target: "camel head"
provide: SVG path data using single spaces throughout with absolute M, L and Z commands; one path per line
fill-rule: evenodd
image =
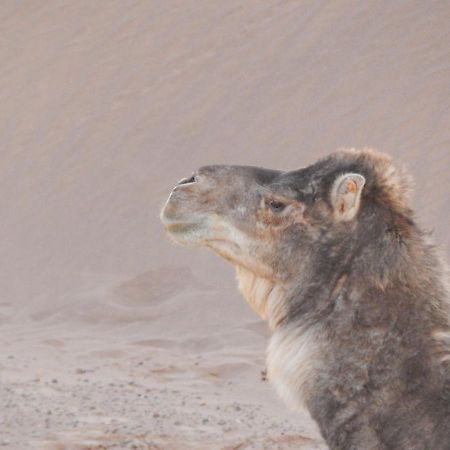
M 281 171 L 245 166 L 206 166 L 201 168 L 190 177 L 181 180 L 174 188 L 161 213 L 161 219 L 170 237 L 179 244 L 208 247 L 238 267 L 275 282 L 286 282 L 300 271 L 308 271 L 318 257 L 331 258 L 337 247 L 354 237 L 364 203 L 373 203 L 377 194 L 384 190 L 383 199 L 391 198 L 392 202 L 401 202 L 401 186 L 393 186 L 395 179 L 387 156 L 368 150 L 341 150 L 308 167 L 292 171 Z

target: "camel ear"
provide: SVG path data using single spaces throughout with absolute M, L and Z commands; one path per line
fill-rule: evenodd
M 347 173 L 338 177 L 333 184 L 331 192 L 331 200 L 336 221 L 350 221 L 355 217 L 359 210 L 362 190 L 365 184 L 365 179 L 362 175 L 354 173 Z

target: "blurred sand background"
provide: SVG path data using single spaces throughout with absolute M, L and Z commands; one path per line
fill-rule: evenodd
M 420 223 L 430 229 L 448 257 L 450 250 L 448 227 L 450 215 L 450 3 L 446 1 L 258 1 L 212 0 L 116 1 L 4 1 L 0 2 L 0 245 L 3 262 L 0 274 L 0 447 L 11 449 L 324 449 L 314 426 L 306 416 L 288 411 L 261 376 L 268 331 L 236 292 L 233 269 L 211 253 L 175 247 L 165 239 L 157 214 L 174 183 L 203 164 L 232 163 L 291 169 L 306 165 L 340 146 L 372 146 L 389 153 L 408 166 L 417 181 L 412 201 Z

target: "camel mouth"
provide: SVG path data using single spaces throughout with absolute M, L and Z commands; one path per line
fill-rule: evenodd
M 187 201 L 182 197 L 178 194 L 185 195 L 184 192 L 180 193 L 175 191 L 178 187 L 177 185 L 169 196 L 160 213 L 160 219 L 166 230 L 172 233 L 180 233 L 184 231 L 188 231 L 200 225 L 202 221 L 200 217 L 195 217 L 196 215 L 186 207 Z
M 160 215 L 160 219 L 168 236 L 178 243 L 187 245 L 198 241 L 204 233 L 205 223 L 204 218 L 190 211 L 186 213 L 185 208 L 181 207 L 179 202 L 174 200 L 171 195 L 161 211 Z

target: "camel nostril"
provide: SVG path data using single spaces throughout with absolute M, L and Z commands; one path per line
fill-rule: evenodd
M 177 184 L 178 185 L 194 183 L 197 181 L 195 175 L 193 175 L 189 178 L 184 178 L 180 180 Z

